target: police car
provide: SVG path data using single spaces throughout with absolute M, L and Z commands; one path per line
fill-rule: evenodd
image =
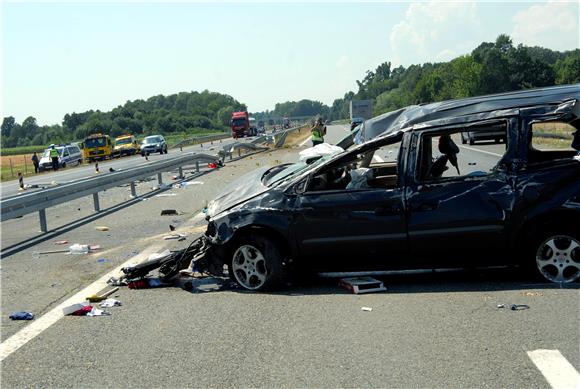
M 54 145 L 59 155 L 59 168 L 64 168 L 71 165 L 78 165 L 82 163 L 82 156 L 81 151 L 77 144 L 67 144 L 65 145 Z M 39 162 L 39 170 L 41 171 L 48 170 L 52 169 L 52 160 L 50 156 L 50 151 L 53 145 L 51 147 L 45 150 Z

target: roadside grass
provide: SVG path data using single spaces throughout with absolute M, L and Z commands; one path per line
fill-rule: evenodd
M 560 150 L 565 149 L 572 150 L 571 145 L 573 137 L 573 133 L 577 130 L 575 128 L 565 123 L 553 122 L 549 122 L 545 123 L 534 123 L 532 126 L 532 134 L 533 132 L 532 144 L 535 148 L 547 150 L 548 149 L 556 149 Z
M 0 148 L 0 152 L 2 156 L 15 156 L 25 154 L 30 154 L 30 155 L 34 152 L 41 153 L 50 146 L 46 145 L 47 146 L 40 145 L 34 145 L 30 146 L 24 146 L 9 148 Z

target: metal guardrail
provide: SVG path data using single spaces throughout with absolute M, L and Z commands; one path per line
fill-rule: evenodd
M 172 146 L 169 148 L 180 148 L 185 146 L 203 143 L 211 142 L 224 139 L 231 137 L 231 134 L 227 133 L 222 133 L 222 134 L 194 137 L 183 140 Z
M 93 195 L 95 212 L 100 212 L 98 192 L 130 182 L 131 194 L 137 198 L 135 183 L 137 181 L 157 174 L 159 185 L 163 185 L 161 173 L 179 168 L 179 177 L 183 177 L 182 167 L 196 164 L 196 170 L 199 171 L 199 162 L 216 162 L 219 158 L 205 154 L 189 154 L 168 160 L 159 161 L 146 165 L 115 172 L 107 173 L 97 176 L 61 185 L 57 187 L 46 189 L 39 192 L 27 193 L 0 201 L 1 213 L 0 221 L 16 218 L 37 211 L 39 212 L 41 232 L 47 232 L 47 226 L 45 209 L 57 205 L 85 196 Z

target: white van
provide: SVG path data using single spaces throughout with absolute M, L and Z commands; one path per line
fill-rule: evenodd
M 80 165 L 82 162 L 82 156 L 81 151 L 77 144 L 72 143 L 74 144 L 60 145 L 55 146 L 55 147 L 59 154 L 59 168 L 64 168 L 67 166 L 76 165 Z M 39 162 L 39 170 L 42 171 L 52 169 L 52 161 L 50 157 L 50 147 L 44 151 L 42 156 Z

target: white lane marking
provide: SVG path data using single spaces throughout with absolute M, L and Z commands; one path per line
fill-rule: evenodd
M 121 265 L 106 274 L 73 296 L 63 302 L 39 318 L 34 320 L 28 325 L 0 344 L 0 362 L 31 340 L 40 334 L 63 317 L 63 308 L 76 303 L 80 303 L 85 301 L 86 297 L 97 293 L 107 286 L 106 282 L 110 277 L 117 276 L 121 272 L 121 268 L 133 264 L 139 263 L 145 260 L 152 254 L 158 251 L 161 246 L 153 246 L 147 248 L 139 254 L 131 258 Z
M 479 152 L 490 155 L 498 157 L 502 157 L 502 155 L 493 152 L 482 150 L 475 148 L 470 147 L 461 145 L 463 146 L 458 146 L 460 147 L 469 150 Z
M 307 142 L 311 141 L 311 138 L 309 137 L 303 141 L 299 146 L 300 147 L 304 146 Z
M 379 156 L 378 155 L 374 155 L 373 158 L 376 162 L 381 163 L 385 161 Z
M 540 349 L 527 352 L 528 356 L 540 371 L 553 389 L 576 389 L 580 388 L 580 375 L 564 356 L 557 350 L 551 350 Z

